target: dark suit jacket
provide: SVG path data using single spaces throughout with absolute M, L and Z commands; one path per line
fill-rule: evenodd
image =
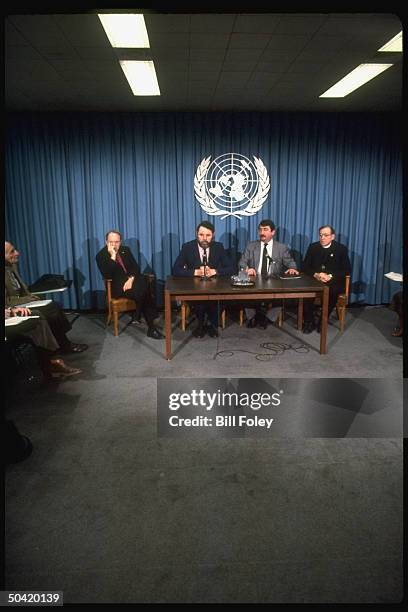
M 321 246 L 320 242 L 312 243 L 308 248 L 303 264 L 303 269 L 305 273 L 312 276 L 315 273 L 323 271 L 334 276 L 330 283 L 343 286 L 345 276 L 351 272 L 351 264 L 349 259 L 347 247 L 335 241 L 333 241 L 330 247 L 326 249 Z
M 127 272 L 125 272 L 120 264 L 110 258 L 110 255 L 106 246 L 96 255 L 96 261 L 99 269 L 102 275 L 105 279 L 112 279 L 112 297 L 121 297 L 123 294 L 123 285 L 130 276 L 135 276 L 135 283 L 141 275 L 140 269 L 132 254 L 128 246 L 121 246 L 119 252 Z
M 194 276 L 194 270 L 200 268 L 202 264 L 199 253 L 198 244 L 197 240 L 193 240 L 183 245 L 181 251 L 176 260 L 173 267 L 173 275 L 180 277 L 190 277 Z M 234 274 L 234 267 L 221 242 L 210 242 L 209 253 L 208 266 L 215 269 L 218 276 L 226 276 Z

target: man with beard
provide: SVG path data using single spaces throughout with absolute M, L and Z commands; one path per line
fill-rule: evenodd
M 233 266 L 222 244 L 214 241 L 215 229 L 213 225 L 207 221 L 203 221 L 196 227 L 196 239 L 183 244 L 181 251 L 177 258 L 173 267 L 173 276 L 178 277 L 204 277 L 211 278 L 215 276 L 229 276 L 233 274 Z M 197 327 L 193 332 L 194 337 L 203 338 L 207 332 L 210 337 L 218 337 L 218 319 L 217 304 L 213 302 L 199 303 L 195 302 L 196 313 L 198 321 Z

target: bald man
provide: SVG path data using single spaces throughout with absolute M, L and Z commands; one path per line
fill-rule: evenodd
M 20 253 L 12 243 L 5 241 L 5 301 L 7 307 L 20 306 L 41 299 L 31 293 L 19 274 L 17 266 L 19 259 Z M 52 301 L 47 305 L 38 308 L 38 314 L 43 318 L 45 318 L 59 346 L 59 352 L 66 353 L 78 353 L 82 352 L 88 348 L 88 344 L 80 344 L 71 342 L 65 334 L 71 329 L 71 325 L 59 305 Z

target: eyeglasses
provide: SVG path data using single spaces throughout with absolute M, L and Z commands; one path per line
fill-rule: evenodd
M 321 238 L 328 237 L 332 235 L 333 234 L 327 233 L 326 234 L 320 233 L 319 236 Z

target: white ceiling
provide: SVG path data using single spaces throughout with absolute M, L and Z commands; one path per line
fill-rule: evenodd
M 5 104 L 8 111 L 344 111 L 401 111 L 402 53 L 377 53 L 379 48 L 402 29 L 400 20 L 393 14 L 245 13 L 206 14 L 144 13 L 151 49 L 116 50 L 111 47 L 97 15 L 88 13 L 81 14 L 9 14 L 5 20 Z M 394 62 L 394 66 L 345 98 L 339 99 L 319 99 L 319 95 L 359 64 L 373 61 Z M 119 59 L 154 59 L 161 95 L 157 97 L 134 97 L 118 63 Z

